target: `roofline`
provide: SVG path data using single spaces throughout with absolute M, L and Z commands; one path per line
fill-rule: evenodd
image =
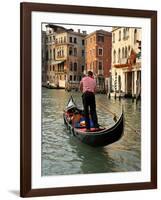
M 111 35 L 111 32 L 103 30 L 104 29 L 99 29 L 101 30 L 97 30 L 87 35 L 86 38 L 87 38 L 97 33 L 103 33 L 107 35 Z

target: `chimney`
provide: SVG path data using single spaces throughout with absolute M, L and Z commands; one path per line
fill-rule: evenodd
M 87 31 L 82 31 L 82 32 L 85 36 L 87 33 Z
M 80 33 L 80 29 L 78 29 L 78 33 Z

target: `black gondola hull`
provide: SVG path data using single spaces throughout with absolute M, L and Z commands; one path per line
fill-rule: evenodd
M 124 130 L 124 117 L 123 112 L 121 115 L 119 119 L 116 123 L 115 125 L 108 129 L 104 129 L 100 131 L 96 132 L 82 132 L 81 129 L 75 128 L 74 129 L 68 121 L 64 112 L 64 121 L 71 134 L 76 137 L 82 142 L 91 146 L 96 147 L 105 146 L 113 143 L 117 141 L 122 137 Z

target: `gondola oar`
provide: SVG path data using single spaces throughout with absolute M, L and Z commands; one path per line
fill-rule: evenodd
M 99 103 L 99 105 L 100 105 L 106 110 L 112 114 L 114 115 L 114 119 L 113 117 L 114 121 L 119 117 L 115 114 L 117 113 L 112 112 L 111 110 L 107 109 L 108 108 L 103 105 L 104 104 Z M 125 123 L 130 129 L 138 134 L 140 133 L 136 130 L 130 125 L 126 122 Z

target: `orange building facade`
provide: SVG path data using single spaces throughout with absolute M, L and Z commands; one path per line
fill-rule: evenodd
M 102 30 L 98 30 L 88 35 L 85 39 L 85 49 L 86 53 L 85 60 L 85 65 L 86 63 L 85 70 L 86 72 L 90 70 L 91 71 L 92 71 L 96 79 L 97 83 L 97 87 L 98 91 L 108 91 L 110 87 L 110 76 L 111 62 L 111 58 L 112 38 L 112 34 L 109 32 Z

